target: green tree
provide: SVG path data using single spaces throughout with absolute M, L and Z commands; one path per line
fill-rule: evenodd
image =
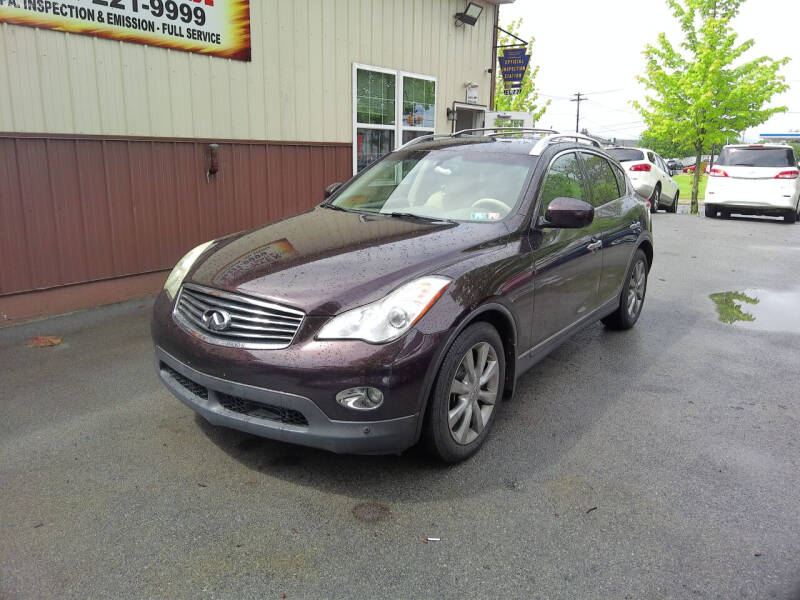
M 746 61 L 742 57 L 755 45 L 752 39 L 739 44 L 730 23 L 745 0 L 666 0 L 681 28 L 684 38 L 678 48 L 668 41 L 664 32 L 659 35 L 657 45 L 648 45 L 644 52 L 647 61 L 646 74 L 638 78 L 650 92 L 644 104 L 633 102 L 642 115 L 649 133 L 660 139 L 672 139 L 677 145 L 690 147 L 698 164 L 704 151 L 709 152 L 712 145 L 722 146 L 730 138 L 737 137 L 746 129 L 762 123 L 776 113 L 787 111 L 785 107 L 766 107 L 772 97 L 789 89 L 778 70 L 790 60 L 761 57 Z M 698 168 L 693 175 L 691 213 L 698 212 L 697 196 L 701 173 Z
M 644 131 L 641 136 L 640 143 L 640 147 L 648 148 L 665 158 L 683 158 L 693 154 L 693 150 L 692 146 L 685 143 L 682 143 L 671 137 L 661 137 L 653 134 L 649 131 Z
M 520 111 L 532 113 L 534 125 L 544 114 L 550 104 L 550 99 L 540 104 L 539 97 L 540 93 L 535 86 L 535 79 L 539 71 L 539 66 L 534 66 L 530 63 L 522 81 L 520 93 L 516 95 L 504 95 L 504 85 L 498 61 L 494 102 L 494 111 Z M 510 45 L 519 42 L 499 31 L 498 40 L 498 45 Z M 504 28 L 513 34 L 518 35 L 522 21 L 521 17 Z M 532 54 L 534 38 L 530 38 L 527 47 L 528 54 Z M 498 52 L 502 56 L 503 50 L 499 48 Z

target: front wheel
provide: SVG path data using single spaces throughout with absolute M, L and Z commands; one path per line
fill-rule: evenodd
M 603 324 L 610 329 L 617 330 L 626 330 L 632 328 L 638 320 L 642 309 L 646 293 L 648 268 L 647 258 L 641 249 L 637 249 L 633 260 L 625 279 L 618 307 L 613 313 L 602 319 Z
M 476 452 L 484 442 L 494 421 L 498 403 L 502 400 L 505 372 L 505 359 L 502 342 L 496 329 L 488 323 L 480 322 L 470 326 L 461 333 L 445 355 L 433 389 L 426 417 L 424 434 L 426 443 L 433 455 L 445 462 L 452 463 L 464 460 Z

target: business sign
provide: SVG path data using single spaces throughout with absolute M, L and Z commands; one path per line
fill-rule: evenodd
M 246 61 L 250 61 L 250 39 L 249 0 L 0 0 L 0 22 L 44 28 L 138 43 Z
M 530 59 L 526 47 L 520 47 L 518 48 L 505 48 L 502 55 L 498 57 L 500 68 L 504 83 L 504 92 L 508 95 L 518 94 L 521 88 L 523 79 Z

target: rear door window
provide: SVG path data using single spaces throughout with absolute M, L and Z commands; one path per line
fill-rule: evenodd
M 609 162 L 604 158 L 598 155 L 589 153 L 581 153 L 583 158 L 587 174 L 587 181 L 592 197 L 592 204 L 596 207 L 606 204 L 620 197 L 621 195 L 617 179 Z
M 728 147 L 723 149 L 716 163 L 717 165 L 722 166 L 765 167 L 795 167 L 794 156 L 792 150 L 788 148 L 768 148 L 764 147 L 748 148 L 741 147 L 737 148 L 732 148 Z

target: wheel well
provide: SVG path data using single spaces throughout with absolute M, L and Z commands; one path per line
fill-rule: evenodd
M 648 272 L 652 266 L 653 260 L 653 249 L 652 245 L 649 241 L 645 240 L 640 244 L 639 248 L 645 253 L 648 263 Z
M 510 317 L 500 310 L 490 309 L 477 315 L 470 322 L 468 326 L 478 322 L 485 322 L 493 326 L 498 332 L 502 341 L 506 366 L 505 372 L 504 391 L 503 395 L 505 399 L 510 399 L 513 395 L 515 381 L 516 355 L 516 345 L 517 343 L 515 329 Z

